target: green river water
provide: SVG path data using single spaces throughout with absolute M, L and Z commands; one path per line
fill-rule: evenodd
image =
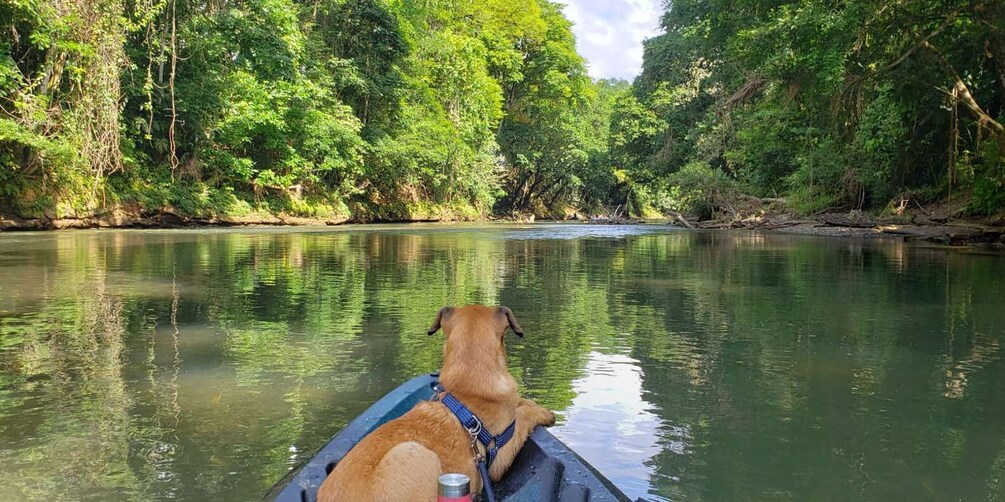
M 439 368 L 443 337 L 424 335 L 439 306 L 472 303 L 511 306 L 528 335 L 508 340 L 510 368 L 525 394 L 560 414 L 553 432 L 631 496 L 655 500 L 1005 500 L 1005 255 L 995 251 L 739 232 L 701 233 L 660 226 L 508 225 L 346 226 L 332 229 L 266 229 L 13 233 L 0 235 L 0 500 L 258 500 L 269 486 L 383 394 L 413 376 Z

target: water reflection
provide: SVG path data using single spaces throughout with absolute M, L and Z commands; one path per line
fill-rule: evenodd
M 658 226 L 498 225 L 410 225 L 359 229 L 68 232 L 0 235 L 0 500 L 67 499 L 165 500 L 251 500 L 381 395 L 409 377 L 439 367 L 442 339 L 423 334 L 434 312 L 443 304 L 504 303 L 516 310 L 528 337 L 509 340 L 511 369 L 526 393 L 563 415 L 555 432 L 632 495 L 660 499 L 948 499 L 1001 500 L 1005 465 L 1005 317 L 1005 260 L 1000 254 L 888 243 L 755 234 L 682 232 Z
M 663 448 L 670 448 L 683 455 L 688 448 L 686 433 L 678 428 L 678 439 L 664 444 L 657 444 L 658 432 L 663 426 L 659 417 L 650 411 L 651 406 L 642 396 L 642 372 L 638 361 L 623 355 L 592 352 L 588 356 L 583 376 L 573 382 L 573 390 L 577 395 L 564 413 L 563 421 L 552 432 L 605 475 L 622 480 L 619 487 L 633 499 L 649 494 L 652 489 L 647 476 L 639 476 L 640 470 L 647 469 L 651 459 Z

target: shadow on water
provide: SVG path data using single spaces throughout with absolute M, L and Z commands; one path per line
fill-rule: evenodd
M 745 233 L 684 232 L 662 227 L 551 225 L 409 225 L 323 230 L 250 230 L 77 232 L 0 236 L 0 499 L 249 500 L 255 497 L 381 395 L 411 376 L 439 367 L 442 340 L 423 333 L 441 305 L 471 303 L 509 304 L 529 334 L 509 341 L 510 367 L 526 394 L 560 413 L 555 433 L 634 497 L 680 500 L 791 499 L 939 499 L 1002 500 L 1005 496 L 1005 257 L 998 254 L 873 242 Z

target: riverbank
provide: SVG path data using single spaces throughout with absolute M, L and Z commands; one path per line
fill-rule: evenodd
M 798 216 L 774 199 L 758 209 L 705 220 L 694 220 L 677 213 L 669 219 L 635 219 L 585 216 L 574 212 L 568 220 L 577 220 L 597 224 L 617 224 L 666 222 L 687 228 L 708 230 L 741 229 L 816 236 L 873 239 L 879 238 L 929 242 L 950 245 L 989 244 L 1005 245 L 1005 222 L 993 219 L 951 218 L 938 208 L 925 209 L 926 214 L 872 215 L 854 211 L 846 213 L 826 213 L 810 216 Z M 27 231 L 114 228 L 162 228 L 272 226 L 331 226 L 347 224 L 402 222 L 438 222 L 473 221 L 479 219 L 450 212 L 421 212 L 406 217 L 364 219 L 345 216 L 321 218 L 262 212 L 255 212 L 239 216 L 227 215 L 198 216 L 186 214 L 173 207 L 166 207 L 153 211 L 143 210 L 138 204 L 122 204 L 101 212 L 82 216 L 50 218 L 46 217 L 24 218 L 0 214 L 0 231 Z M 524 222 L 560 221 L 530 217 L 497 219 Z
M 317 218 L 308 218 L 281 214 L 255 213 L 239 216 L 220 215 L 204 216 L 187 215 L 170 206 L 156 211 L 143 211 L 138 204 L 123 204 L 98 212 L 85 215 L 53 218 L 47 217 L 24 218 L 0 214 L 0 231 L 62 230 L 67 229 L 124 228 L 167 228 L 201 226 L 326 225 L 335 225 L 349 222 L 349 217 Z
M 912 207 L 902 204 L 893 210 L 881 213 L 871 213 L 859 211 L 837 212 L 825 212 L 809 216 L 800 216 L 787 207 L 784 199 L 759 199 L 746 196 L 742 204 L 737 204 L 733 211 L 708 220 L 689 222 L 685 216 L 678 214 L 673 217 L 673 221 L 689 228 L 712 229 L 746 229 L 795 234 L 853 238 L 890 238 L 908 241 L 923 241 L 951 245 L 988 244 L 1005 244 L 1005 215 L 985 218 L 967 217 L 965 209 L 968 201 L 945 202 L 924 206 L 916 204 Z
M 955 245 L 984 244 L 1005 244 L 1005 227 L 986 225 L 980 222 L 963 220 L 940 223 L 917 224 L 892 221 L 888 222 L 879 222 L 873 221 L 857 226 L 834 224 L 821 218 L 808 221 L 793 221 L 782 224 L 769 225 L 763 229 L 780 233 L 853 238 L 892 238 L 907 241 L 924 241 L 942 244 Z
M 74 215 L 25 217 L 0 214 L 0 231 L 28 231 L 111 228 L 175 228 L 208 226 L 227 227 L 254 226 L 329 226 L 356 223 L 467 221 L 478 219 L 469 208 L 454 208 L 434 206 L 426 207 L 395 207 L 381 211 L 362 209 L 354 216 L 340 214 L 324 217 L 314 217 L 259 210 L 236 214 L 212 213 L 201 215 L 189 214 L 171 205 L 151 210 L 136 203 L 124 203 L 91 213 Z

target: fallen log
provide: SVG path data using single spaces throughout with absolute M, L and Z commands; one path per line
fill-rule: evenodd
M 677 221 L 678 221 L 685 227 L 690 229 L 694 229 L 696 227 L 689 222 L 684 217 L 680 212 L 675 212 L 673 213 Z

